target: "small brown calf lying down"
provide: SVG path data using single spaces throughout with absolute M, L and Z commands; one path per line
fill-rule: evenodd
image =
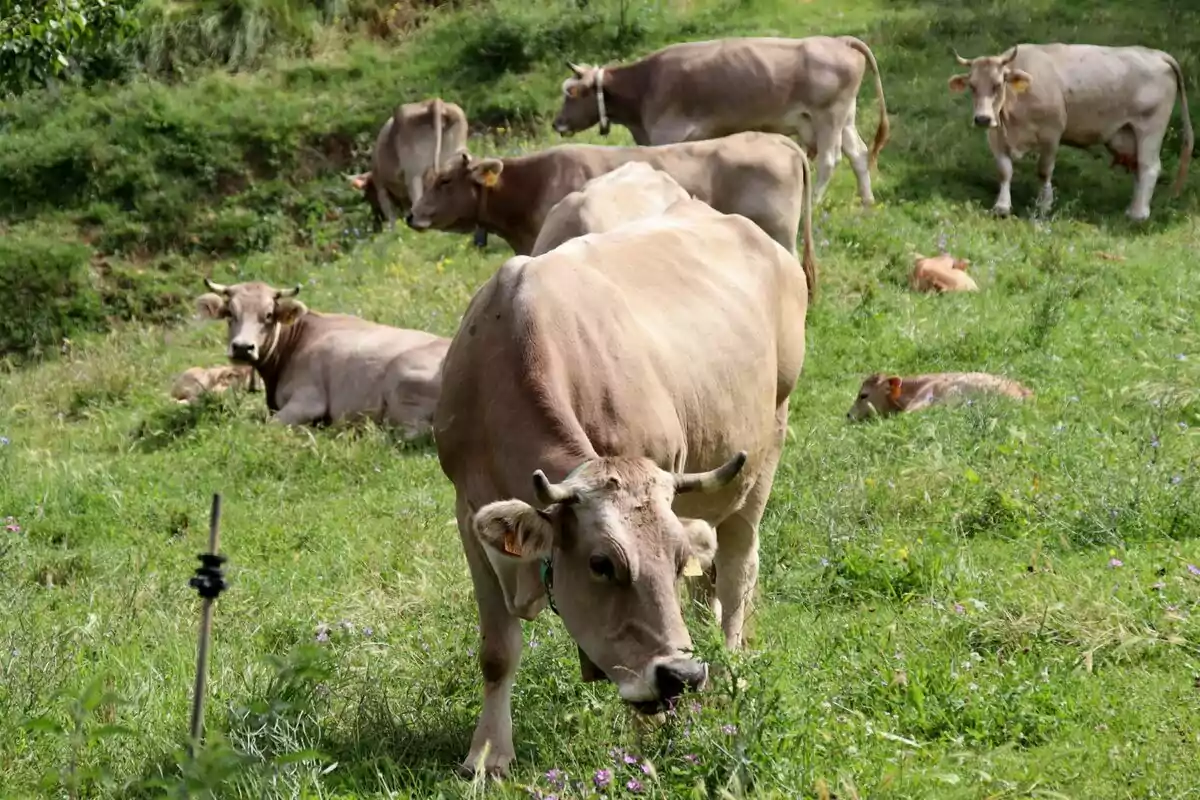
M 248 389 L 254 392 L 257 388 L 253 367 L 246 365 L 221 365 L 212 367 L 192 367 L 178 376 L 170 391 L 171 397 L 181 404 L 188 404 L 194 401 L 204 392 L 222 392 L 231 388 Z
M 873 415 L 888 416 L 896 413 L 916 411 L 952 398 L 970 394 L 999 393 L 1019 400 L 1034 396 L 1032 391 L 1018 383 L 1009 379 L 982 372 L 949 372 L 919 375 L 906 378 L 877 372 L 866 378 L 861 386 L 857 399 L 846 416 L 852 421 L 860 421 Z
M 915 258 L 915 265 L 910 277 L 910 289 L 921 292 L 978 291 L 978 286 L 966 272 L 970 262 L 945 254 L 933 257 L 927 257 L 917 254 Z

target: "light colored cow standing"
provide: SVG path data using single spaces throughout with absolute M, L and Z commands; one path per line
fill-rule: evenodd
M 272 421 L 287 424 L 328 423 L 366 419 L 399 428 L 408 438 L 428 433 L 441 384 L 441 363 L 451 340 L 434 334 L 383 325 L 347 315 L 313 312 L 295 297 L 301 286 L 281 291 L 259 281 L 223 286 L 204 279 L 211 292 L 196 298 L 201 316 L 228 321 L 228 356 L 234 363 L 251 365 L 262 378 Z
M 807 296 L 806 275 L 795 257 L 743 216 L 721 214 L 699 200 L 686 199 L 655 215 L 566 241 L 541 256 L 513 256 L 474 294 L 446 357 L 434 431 L 440 465 L 455 487 L 457 520 L 480 614 L 483 706 L 462 771 L 504 775 L 514 757 L 511 708 L 513 685 L 521 654 L 521 619 L 533 619 L 552 601 L 578 648 L 585 678 L 607 676 L 636 710 L 649 713 L 707 681 L 707 666 L 694 659 L 676 588 L 679 577 L 715 566 L 715 614 L 721 621 L 727 647 L 739 648 L 758 573 L 758 529 L 786 437 L 789 401 L 804 362 Z
M 372 168 L 367 172 L 350 177 L 351 184 L 363 192 L 368 201 L 392 228 L 400 215 L 396 208 L 397 203 L 410 206 L 420 200 L 426 171 L 437 169 L 466 146 L 468 135 L 467 117 L 460 106 L 435 97 L 422 101 L 397 105 L 391 117 L 380 128 L 372 154 Z
M 1018 44 L 1005 54 L 967 59 L 955 54 L 956 60 L 971 71 L 949 78 L 951 91 L 972 90 L 974 125 L 988 129 L 988 142 L 997 166 L 1001 185 L 992 211 L 1004 217 L 1012 212 L 1011 187 L 1014 160 L 1029 152 L 1038 152 L 1038 174 L 1042 184 L 1037 203 L 1040 212 L 1047 213 L 1053 205 L 1052 176 L 1060 144 L 1084 149 L 1103 144 L 1114 155 L 1114 163 L 1136 170 L 1135 189 L 1126 214 L 1133 220 L 1142 221 L 1150 216 L 1150 203 L 1161 168 L 1161 148 L 1178 93 L 1182 111 L 1183 142 L 1174 194 L 1181 192 L 1194 142 L 1182 72 L 1176 60 L 1165 52 L 1143 47 L 1113 47 L 1084 44 Z
M 856 176 L 859 195 L 864 206 L 874 204 L 870 173 L 889 134 L 886 103 L 877 61 L 867 44 L 852 36 L 799 38 L 735 37 L 670 45 L 629 64 L 601 66 L 568 63 L 573 75 L 562 83 L 563 104 L 552 125 L 564 136 L 598 125 L 605 136 L 612 122 L 626 126 L 638 145 L 657 145 L 717 138 L 744 131 L 762 131 L 794 136 L 815 161 L 814 201 L 820 203 L 840 156 L 845 153 Z M 867 64 L 874 73 L 880 119 L 870 151 L 856 129 L 857 96 Z

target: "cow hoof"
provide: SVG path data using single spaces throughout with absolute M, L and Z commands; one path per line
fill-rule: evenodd
M 483 772 L 486 777 L 497 780 L 507 777 L 510 764 L 515 756 L 489 752 L 483 759 Z M 471 780 L 477 778 L 480 759 L 478 754 L 471 754 L 460 765 L 457 770 L 458 774 L 463 778 Z
M 1126 216 L 1132 221 L 1137 222 L 1144 222 L 1149 219 L 1150 214 L 1148 209 L 1144 211 L 1140 211 L 1132 209 L 1128 209 L 1126 212 Z
M 1012 211 L 1010 206 L 994 206 L 992 209 L 992 214 L 998 217 L 1005 218 L 1009 217 Z

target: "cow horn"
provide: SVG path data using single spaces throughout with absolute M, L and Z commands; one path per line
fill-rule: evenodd
M 1001 62 L 1001 66 L 1006 66 L 1013 62 L 1016 56 L 1019 45 L 1014 45 L 1014 46 L 1009 56 Z
M 582 78 L 584 73 L 583 69 L 579 66 L 573 63 L 568 60 L 566 63 L 568 67 L 576 76 Z
M 287 298 L 296 296 L 300 291 L 302 287 L 300 283 L 289 289 L 276 290 L 275 295 L 275 299 Z
M 550 482 L 540 468 L 534 471 L 532 476 L 535 493 L 538 500 L 544 507 L 557 503 L 571 503 L 577 499 L 577 494 L 574 490 L 566 488 L 563 484 L 555 484 Z
M 957 53 L 956 49 L 951 49 L 958 63 L 963 66 L 971 66 L 972 62 L 968 59 L 963 58 L 962 56 Z
M 747 457 L 746 451 L 739 451 L 734 457 L 721 466 L 710 471 L 698 473 L 674 473 L 676 493 L 684 493 L 694 491 L 711 492 L 722 488 L 736 477 L 746 463 Z
M 228 287 L 225 285 L 215 283 L 205 276 L 204 281 L 207 288 L 211 291 L 220 294 L 228 294 Z

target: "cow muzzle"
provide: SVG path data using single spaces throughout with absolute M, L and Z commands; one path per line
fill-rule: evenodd
M 229 351 L 229 355 L 233 360 L 245 363 L 253 363 L 257 360 L 258 354 L 258 347 L 256 343 L 250 342 L 241 342 L 235 341 L 230 344 Z
M 981 128 L 990 128 L 996 126 L 996 122 L 994 117 L 990 115 L 979 114 L 974 117 L 974 125 Z
M 428 220 L 419 220 L 415 218 L 413 214 L 410 212 L 406 215 L 405 220 L 406 224 L 411 228 L 417 230 L 424 230 L 429 228 L 430 224 Z
M 564 122 L 556 120 L 553 125 L 555 131 L 562 136 L 571 136 L 573 132 L 568 124 Z
M 628 683 L 622 682 L 619 688 L 620 697 L 640 713 L 650 715 L 655 714 L 671 706 L 687 691 L 698 691 L 704 688 L 708 678 L 708 664 L 685 657 L 658 658 L 648 667 L 640 678 Z

